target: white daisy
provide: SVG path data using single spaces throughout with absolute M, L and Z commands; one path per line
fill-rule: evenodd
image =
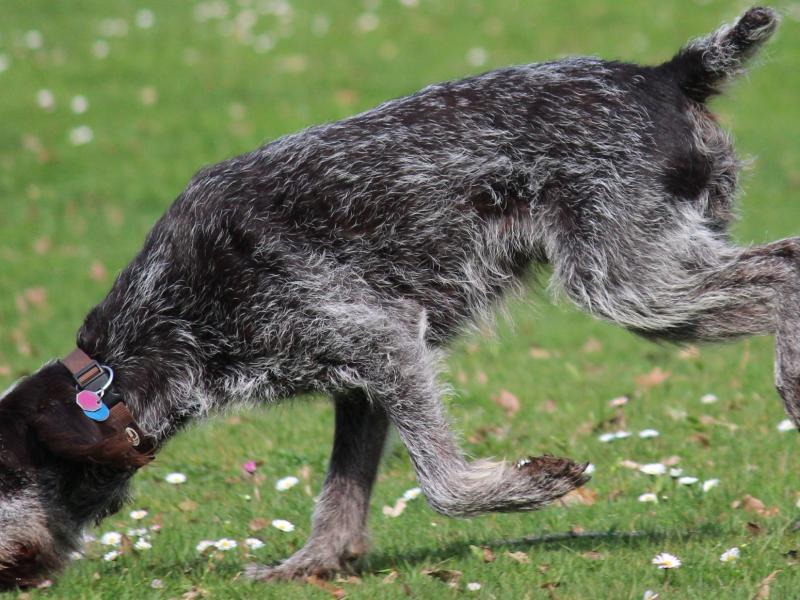
M 402 498 L 407 501 L 413 500 L 420 496 L 421 492 L 421 488 L 417 487 L 408 490 L 404 492 Z
M 472 591 L 477 591 L 481 589 L 481 584 L 477 582 L 468 582 L 466 586 L 467 590 Z
M 70 143 L 75 146 L 85 145 L 92 141 L 93 137 L 93 131 L 89 126 L 83 125 L 74 128 L 70 130 L 68 135 Z
M 36 30 L 28 30 L 24 35 L 24 40 L 25 44 L 28 48 L 33 50 L 41 48 L 43 44 L 43 37 L 40 31 Z
M 47 89 L 42 89 L 37 92 L 36 97 L 36 102 L 39 107 L 45 110 L 49 111 L 54 109 L 55 105 L 55 100 L 54 95 L 51 90 Z
M 682 564 L 681 560 L 677 557 L 671 554 L 663 552 L 654 557 L 651 562 L 660 569 L 672 569 L 679 568 Z
M 624 439 L 629 437 L 633 434 L 627 431 L 619 431 L 614 434 L 615 439 Z
M 83 114 L 88 110 L 89 104 L 88 100 L 85 96 L 81 95 L 77 95 L 72 98 L 70 105 L 72 111 L 76 114 Z
M 791 431 L 796 429 L 793 423 L 788 419 L 783 419 L 777 426 L 777 430 L 781 432 L 786 432 Z
M 718 401 L 718 397 L 716 395 L 712 394 L 705 394 L 700 398 L 700 402 L 707 405 L 710 404 L 716 403 Z
M 674 478 L 678 478 L 682 475 L 683 471 L 681 468 L 677 468 L 673 467 L 674 468 L 670 468 L 669 473 L 670 477 Z
M 703 492 L 707 492 L 718 485 L 719 483 L 719 479 L 711 479 L 703 482 L 702 487 Z
M 254 538 L 247 538 L 244 543 L 252 550 L 256 550 L 264 547 L 264 543 L 260 539 Z
M 208 548 L 215 546 L 215 542 L 210 540 L 202 540 L 197 544 L 196 549 L 197 552 L 201 553 L 205 552 Z
M 613 441 L 615 438 L 615 434 L 610 432 L 608 433 L 604 433 L 599 436 L 598 439 L 600 442 L 607 443 Z
M 135 520 L 141 520 L 145 518 L 148 514 L 149 513 L 145 510 L 135 510 L 130 512 L 130 518 L 131 518 Z
M 110 51 L 110 47 L 108 43 L 104 40 L 96 40 L 92 46 L 92 53 L 95 58 L 100 59 L 105 59 L 109 55 Z
M 112 561 L 116 560 L 119 556 L 120 554 L 119 552 L 114 550 L 107 553 L 103 555 L 103 560 L 106 561 Z
M 145 528 L 132 528 L 127 530 L 126 535 L 132 538 L 134 537 L 139 538 L 149 538 L 149 530 Z
M 84 558 L 84 556 L 81 552 L 75 551 L 71 551 L 68 555 L 71 561 L 72 560 L 80 560 Z
M 651 590 L 646 590 L 643 596 L 643 600 L 657 600 L 660 598 L 659 597 L 658 593 L 654 592 Z
M 152 544 L 143 538 L 136 541 L 134 545 L 134 549 L 141 551 L 148 550 L 152 548 Z
M 720 561 L 724 563 L 728 563 L 735 562 L 740 556 L 740 551 L 738 547 L 733 547 L 723 552 L 720 557 Z
M 152 27 L 155 21 L 155 17 L 153 12 L 148 9 L 141 9 L 136 13 L 135 17 L 135 21 L 137 26 L 142 29 L 147 29 Z
M 469 49 L 466 55 L 466 60 L 468 64 L 472 66 L 479 67 L 485 65 L 488 59 L 488 52 L 484 48 L 478 47 L 473 48 Z
M 372 13 L 364 13 L 358 17 L 356 24 L 358 29 L 363 32 L 370 32 L 376 30 L 380 23 L 380 20 L 378 16 Z
M 170 473 L 165 477 L 165 481 L 170 484 L 177 485 L 185 483 L 188 480 L 185 474 L 177 472 L 173 472 L 175 473 Z
M 280 491 L 284 491 L 288 490 L 293 487 L 299 483 L 299 479 L 294 476 L 287 476 L 277 481 L 275 486 L 276 490 Z
M 276 519 L 271 522 L 272 526 L 281 531 L 286 532 L 290 532 L 294 530 L 295 526 L 290 522 L 286 520 L 280 519 Z
M 658 503 L 658 498 L 656 494 L 651 492 L 647 492 L 639 496 L 638 499 L 639 502 L 650 503 Z
M 639 466 L 639 469 L 641 472 L 649 475 L 664 475 L 667 470 L 666 466 L 660 463 L 650 463 Z
M 682 476 L 684 477 L 679 477 L 677 481 L 680 485 L 692 485 L 698 482 L 698 478 L 690 476 Z
M 223 538 L 217 541 L 213 544 L 217 549 L 223 551 L 227 551 L 236 548 L 238 544 L 235 540 L 227 538 Z
M 658 431 L 654 429 L 646 429 L 639 432 L 639 438 L 646 439 L 658 437 L 660 435 Z
M 107 532 L 101 536 L 100 541 L 101 544 L 111 546 L 119 546 L 122 540 L 122 535 L 117 532 Z

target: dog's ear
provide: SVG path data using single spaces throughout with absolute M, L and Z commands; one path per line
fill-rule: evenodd
M 140 453 L 133 447 L 124 431 L 119 431 L 106 422 L 96 422 L 86 416 L 75 401 L 75 388 L 69 373 L 63 365 L 53 363 L 46 366 L 20 383 L 11 393 L 14 397 L 3 401 L 18 408 L 15 413 L 26 420 L 37 442 L 55 456 L 65 460 L 103 464 L 126 470 L 140 467 L 149 462 L 149 457 Z
M 107 424 L 90 420 L 74 402 L 56 401 L 48 404 L 34 415 L 31 423 L 35 431 L 37 439 L 54 455 L 67 460 L 92 462 L 107 465 L 126 470 L 140 467 L 150 462 L 148 457 L 138 452 L 131 444 L 125 432 L 116 430 Z

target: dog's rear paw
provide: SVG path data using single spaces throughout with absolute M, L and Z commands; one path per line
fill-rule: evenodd
M 567 458 L 562 458 L 549 455 L 530 457 L 519 460 L 516 464 L 517 469 L 535 481 L 537 489 L 542 493 L 542 503 L 548 503 L 587 483 L 592 478 L 586 473 L 589 463 L 577 463 Z
M 245 577 L 254 581 L 303 581 L 312 576 L 324 580 L 331 579 L 340 573 L 354 573 L 353 565 L 357 557 L 353 556 L 339 557 L 329 557 L 308 553 L 301 551 L 279 564 L 273 565 L 247 564 L 244 573 Z

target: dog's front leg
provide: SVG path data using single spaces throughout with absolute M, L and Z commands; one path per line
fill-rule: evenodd
M 304 547 L 288 559 L 275 566 L 250 565 L 247 570 L 248 577 L 261 580 L 301 579 L 311 575 L 327 578 L 339 572 L 352 571 L 354 561 L 366 551 L 366 525 L 370 496 L 386 435 L 388 423 L 386 415 L 382 408 L 369 402 L 362 391 L 339 395 L 335 399 L 336 421 L 333 448 L 328 474 L 313 517 L 312 533 Z

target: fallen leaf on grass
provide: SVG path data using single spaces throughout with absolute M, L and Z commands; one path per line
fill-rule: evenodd
M 382 508 L 383 515 L 395 518 L 401 515 L 405 509 L 407 504 L 403 498 L 399 498 L 395 503 L 393 507 L 386 505 Z
M 732 509 L 741 508 L 746 511 L 766 517 L 772 517 L 779 514 L 780 510 L 777 506 L 769 508 L 768 509 L 761 500 L 748 494 L 743 497 L 741 501 L 739 500 L 734 501 L 731 505 Z
M 627 459 L 623 459 L 625 460 L 620 461 L 619 465 L 624 468 L 634 470 L 638 470 L 642 466 L 640 463 Z
M 178 504 L 178 508 L 183 512 L 190 512 L 195 511 L 199 507 L 198 503 L 192 500 L 188 499 L 183 501 Z
M 695 433 L 690 436 L 690 439 L 705 448 L 709 448 L 711 445 L 710 439 L 707 435 L 700 433 Z
M 534 359 L 539 360 L 549 359 L 551 355 L 549 351 L 545 349 L 538 347 L 531 347 L 529 351 L 529 355 Z
M 525 552 L 519 551 L 514 552 L 508 551 L 504 555 L 515 561 L 522 564 L 530 564 L 530 558 Z
M 520 402 L 516 395 L 507 390 L 503 389 L 497 394 L 492 396 L 491 398 L 493 402 L 503 409 L 507 417 L 511 418 L 520 410 Z
M 488 547 L 482 546 L 470 545 L 469 547 L 472 554 L 482 560 L 486 563 L 494 562 L 496 558 L 492 550 Z
M 661 384 L 672 375 L 670 371 L 663 371 L 660 367 L 656 367 L 648 373 L 634 377 L 634 380 L 637 385 L 644 390 L 647 390 Z
M 761 535 L 763 531 L 762 527 L 758 524 L 753 522 L 747 522 L 745 526 L 747 530 L 751 535 L 755 537 Z
M 602 345 L 597 339 L 593 338 L 589 338 L 584 344 L 581 349 L 583 353 L 593 353 L 598 352 L 602 349 Z
M 196 586 L 192 586 L 189 590 L 182 595 L 183 600 L 196 600 L 199 598 L 203 598 L 210 597 L 209 592 L 203 588 Z
M 383 584 L 388 584 L 392 583 L 397 580 L 399 576 L 399 572 L 398 571 L 393 569 L 390 572 L 382 581 Z
M 560 499 L 559 501 L 563 506 L 580 505 L 585 505 L 590 506 L 596 503 L 598 495 L 597 491 L 586 487 L 581 487 L 571 491 Z
M 269 521 L 264 518 L 253 518 L 249 523 L 249 529 L 254 532 L 260 531 L 269 525 Z
M 550 599 L 551 600 L 557 600 L 558 597 L 555 592 L 558 587 L 560 586 L 560 582 L 546 582 L 540 586 L 540 588 L 546 590 Z
M 338 600 L 343 598 L 347 595 L 344 589 L 337 586 L 332 583 L 322 579 L 314 575 L 311 575 L 306 578 L 306 582 L 311 585 L 315 586 L 328 593 L 334 598 Z
M 489 426 L 483 426 L 478 428 L 473 434 L 468 437 L 468 441 L 471 443 L 481 443 L 485 441 L 490 434 L 495 440 L 504 440 L 508 433 L 508 429 L 494 425 Z
M 423 569 L 420 573 L 441 581 L 445 583 L 450 587 L 456 588 L 462 576 L 462 572 L 457 570 L 435 569 Z
M 782 570 L 775 570 L 766 577 L 760 582 L 755 594 L 752 598 L 752 600 L 767 600 L 770 596 L 770 585 L 772 582 L 781 571 Z

